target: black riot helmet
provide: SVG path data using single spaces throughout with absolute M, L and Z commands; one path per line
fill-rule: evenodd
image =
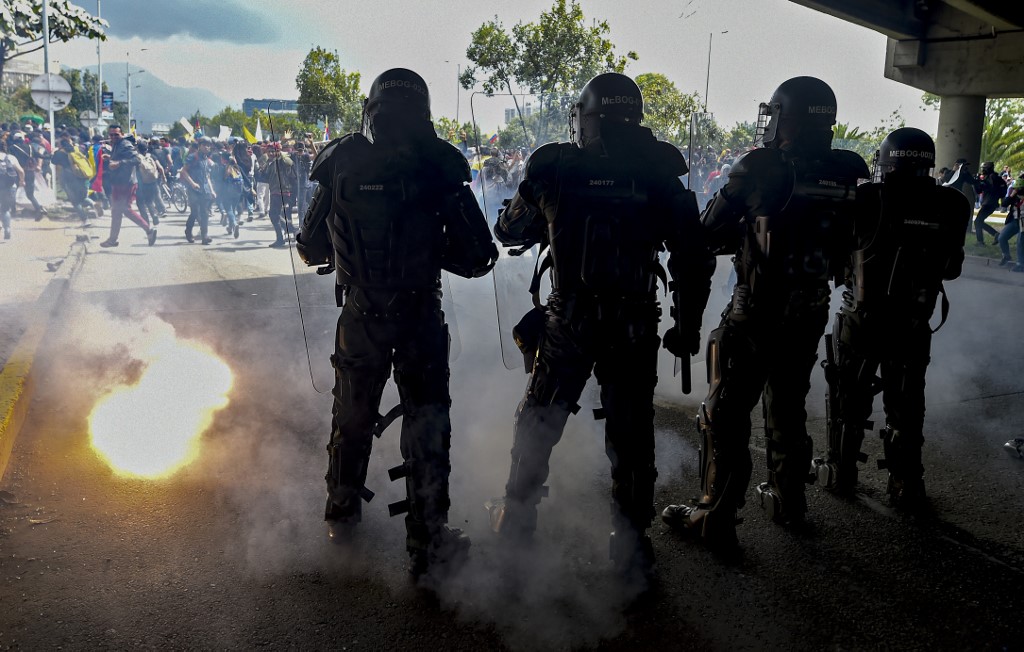
M 430 109 L 429 94 L 426 82 L 415 72 L 402 68 L 396 68 L 385 71 L 372 82 L 368 97 L 364 100 L 363 111 L 363 135 L 372 142 L 389 142 L 400 143 L 423 133 L 423 125 L 430 125 Z
M 934 141 L 927 133 L 919 129 L 908 127 L 904 127 L 895 130 L 885 137 L 876 153 L 873 177 L 874 182 L 882 182 L 891 176 L 900 178 L 913 177 L 930 177 L 934 167 L 935 153 Z
M 643 99 L 640 89 L 634 81 L 623 74 L 610 72 L 599 74 L 588 82 L 582 90 L 579 99 L 573 106 L 570 113 L 570 139 L 581 148 L 601 137 L 603 131 L 613 130 L 622 125 L 639 125 L 643 116 Z
M 834 92 L 824 81 L 813 77 L 803 76 L 787 80 L 778 86 L 768 103 L 760 105 L 755 141 L 758 146 L 798 151 L 805 154 L 819 154 L 831 148 L 832 128 L 836 123 L 836 100 Z

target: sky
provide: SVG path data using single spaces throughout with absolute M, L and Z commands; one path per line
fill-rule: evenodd
M 296 98 L 295 78 L 306 53 L 315 45 L 338 51 L 344 69 L 361 73 L 364 93 L 374 76 L 391 67 L 409 67 L 424 76 L 431 90 L 433 115 L 468 118 L 472 106 L 488 129 L 500 120 L 500 111 L 480 107 L 488 102 L 457 87 L 457 73 L 469 63 L 465 55 L 472 31 L 495 16 L 509 29 L 516 23 L 535 21 L 553 0 L 522 0 L 500 3 L 483 0 L 447 0 L 444 4 L 409 0 L 288 0 L 100 0 L 101 16 L 109 21 L 108 40 L 102 44 L 103 62 L 132 62 L 175 86 L 206 88 L 238 108 L 244 98 Z M 830 84 L 838 97 L 838 120 L 870 130 L 898 109 L 910 125 L 935 133 L 938 113 L 920 108 L 921 91 L 884 78 L 885 36 L 784 0 L 580 0 L 586 18 L 608 21 L 611 39 L 619 53 L 635 50 L 640 58 L 627 67 L 626 73 L 662 72 L 684 92 L 703 92 L 707 83 L 709 108 L 723 126 L 756 119 L 758 102 L 767 100 L 778 83 L 797 75 L 816 75 Z M 51 46 L 51 63 L 79 67 L 96 64 L 96 42 L 79 40 Z M 95 14 L 98 0 L 75 0 L 82 7 Z M 709 35 L 711 64 L 708 76 Z

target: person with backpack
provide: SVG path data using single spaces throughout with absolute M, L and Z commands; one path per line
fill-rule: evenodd
M 0 139 L 0 222 L 2 222 L 4 240 L 9 240 L 11 236 L 11 217 L 15 209 L 15 200 L 17 188 L 24 184 L 25 175 L 24 171 L 16 157 L 8 153 L 8 145 L 6 141 Z
M 243 187 L 243 175 L 236 161 L 229 152 L 225 151 L 220 154 L 220 164 L 217 169 L 220 180 L 220 187 L 219 196 L 226 221 L 227 233 L 237 239 L 239 234 L 238 211 L 242 197 Z
M 164 173 L 163 169 L 159 162 L 153 157 L 148 144 L 143 141 L 138 143 L 139 162 L 137 170 L 138 186 L 137 190 L 136 201 L 140 214 L 154 226 L 158 225 L 161 212 L 157 203 L 158 193 L 158 183 L 163 179 Z
M 53 154 L 53 164 L 60 168 L 59 177 L 61 185 L 68 199 L 81 219 L 83 226 L 88 226 L 91 213 L 98 216 L 96 204 L 88 197 L 88 183 L 94 174 L 94 170 L 83 152 L 69 139 L 61 140 L 58 150 Z
M 110 156 L 104 158 L 105 167 L 104 176 L 110 187 L 111 225 L 108 239 L 99 245 L 105 248 L 117 247 L 122 219 L 125 215 L 146 232 L 149 245 L 154 245 L 157 235 L 157 229 L 151 226 L 148 221 L 131 208 L 136 192 L 136 171 L 139 155 L 133 143 L 123 136 L 120 126 L 114 124 L 107 130 L 111 146 Z
M 24 187 L 25 195 L 32 205 L 36 221 L 40 221 L 46 212 L 35 197 L 35 181 L 40 165 L 40 158 L 37 154 L 34 145 L 27 140 L 22 132 L 14 132 L 8 152 L 16 157 L 24 173 Z
M 998 246 L 998 240 L 999 232 L 984 221 L 997 209 L 1001 199 L 1006 196 L 1006 181 L 994 171 L 994 163 L 990 161 L 983 163 L 974 187 L 981 198 L 980 208 L 974 221 L 976 238 L 978 244 L 984 245 L 983 231 L 992 235 L 995 239 L 992 243 Z

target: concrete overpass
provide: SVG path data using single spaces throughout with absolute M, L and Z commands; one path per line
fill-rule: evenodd
M 790 0 L 796 3 L 871 29 L 888 36 L 884 74 L 888 78 L 940 96 L 942 100 L 936 142 L 937 166 L 948 166 L 959 157 L 969 159 L 976 171 L 979 164 L 986 99 L 994 97 L 1024 97 L 1024 1 L 1010 0 Z

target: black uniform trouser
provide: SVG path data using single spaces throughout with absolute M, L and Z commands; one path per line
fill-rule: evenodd
M 982 204 L 974 221 L 977 242 L 984 245 L 983 232 L 988 233 L 994 237 L 998 236 L 999 232 L 985 221 L 997 208 L 998 204 Z
M 641 532 L 650 526 L 653 513 L 654 483 L 657 475 L 654 456 L 653 400 L 660 340 L 657 331 L 659 309 L 656 300 L 650 300 L 631 306 L 621 304 L 600 312 L 595 308 L 563 311 L 554 300 L 550 303 L 543 337 L 525 395 L 516 412 L 510 474 L 506 487 L 506 501 L 513 509 L 533 511 L 540 500 L 549 471 L 549 459 L 554 446 L 558 443 L 570 414 L 578 410 L 577 402 L 593 369 L 601 389 L 601 402 L 605 420 L 605 449 L 612 466 L 612 510 L 616 528 L 628 525 Z M 533 523 L 520 523 L 526 530 L 532 529 Z
M 839 411 L 844 424 L 844 432 L 859 442 L 863 435 L 862 425 L 870 417 L 876 386 L 875 373 L 880 370 L 882 399 L 887 427 L 896 433 L 886 445 L 887 466 L 893 475 L 902 479 L 920 479 L 923 473 L 921 458 L 925 404 L 925 373 L 930 360 L 931 331 L 927 319 L 895 318 L 896 309 L 878 308 L 870 316 L 865 312 L 844 309 L 837 318 L 835 332 L 839 373 Z M 855 463 L 856 449 L 852 460 L 847 451 L 840 451 L 839 459 L 848 466 Z
M 701 452 L 714 458 L 723 507 L 730 510 L 743 506 L 752 471 L 749 443 L 751 432 L 751 412 L 760 398 L 763 407 L 768 479 L 790 503 L 786 508 L 803 513 L 804 489 L 813 450 L 811 440 L 807 433 L 805 403 L 821 337 L 828 320 L 828 293 L 827 289 L 815 298 L 784 305 L 771 305 L 767 300 L 743 322 L 731 321 L 727 307 L 720 326 L 709 338 L 718 340 L 720 348 L 717 355 L 708 354 L 709 376 L 721 378 L 717 384 L 712 383 L 706 400 L 713 450 Z
M 393 368 L 404 414 L 401 431 L 401 451 L 408 473 L 406 480 L 409 509 L 406 520 L 409 547 L 424 547 L 435 530 L 446 522 L 449 505 L 450 443 L 451 437 L 448 351 L 450 344 L 438 293 L 426 291 L 391 302 L 387 297 L 397 296 L 392 292 L 375 294 L 356 290 L 349 294 L 338 322 L 335 353 L 332 359 L 336 376 L 330 450 L 331 456 L 327 480 L 328 494 L 335 507 L 327 517 L 346 519 L 359 512 L 359 492 L 365 483 L 374 430 L 379 417 L 381 394 Z M 393 308 L 403 307 L 401 318 L 371 317 L 363 313 L 390 303 Z

